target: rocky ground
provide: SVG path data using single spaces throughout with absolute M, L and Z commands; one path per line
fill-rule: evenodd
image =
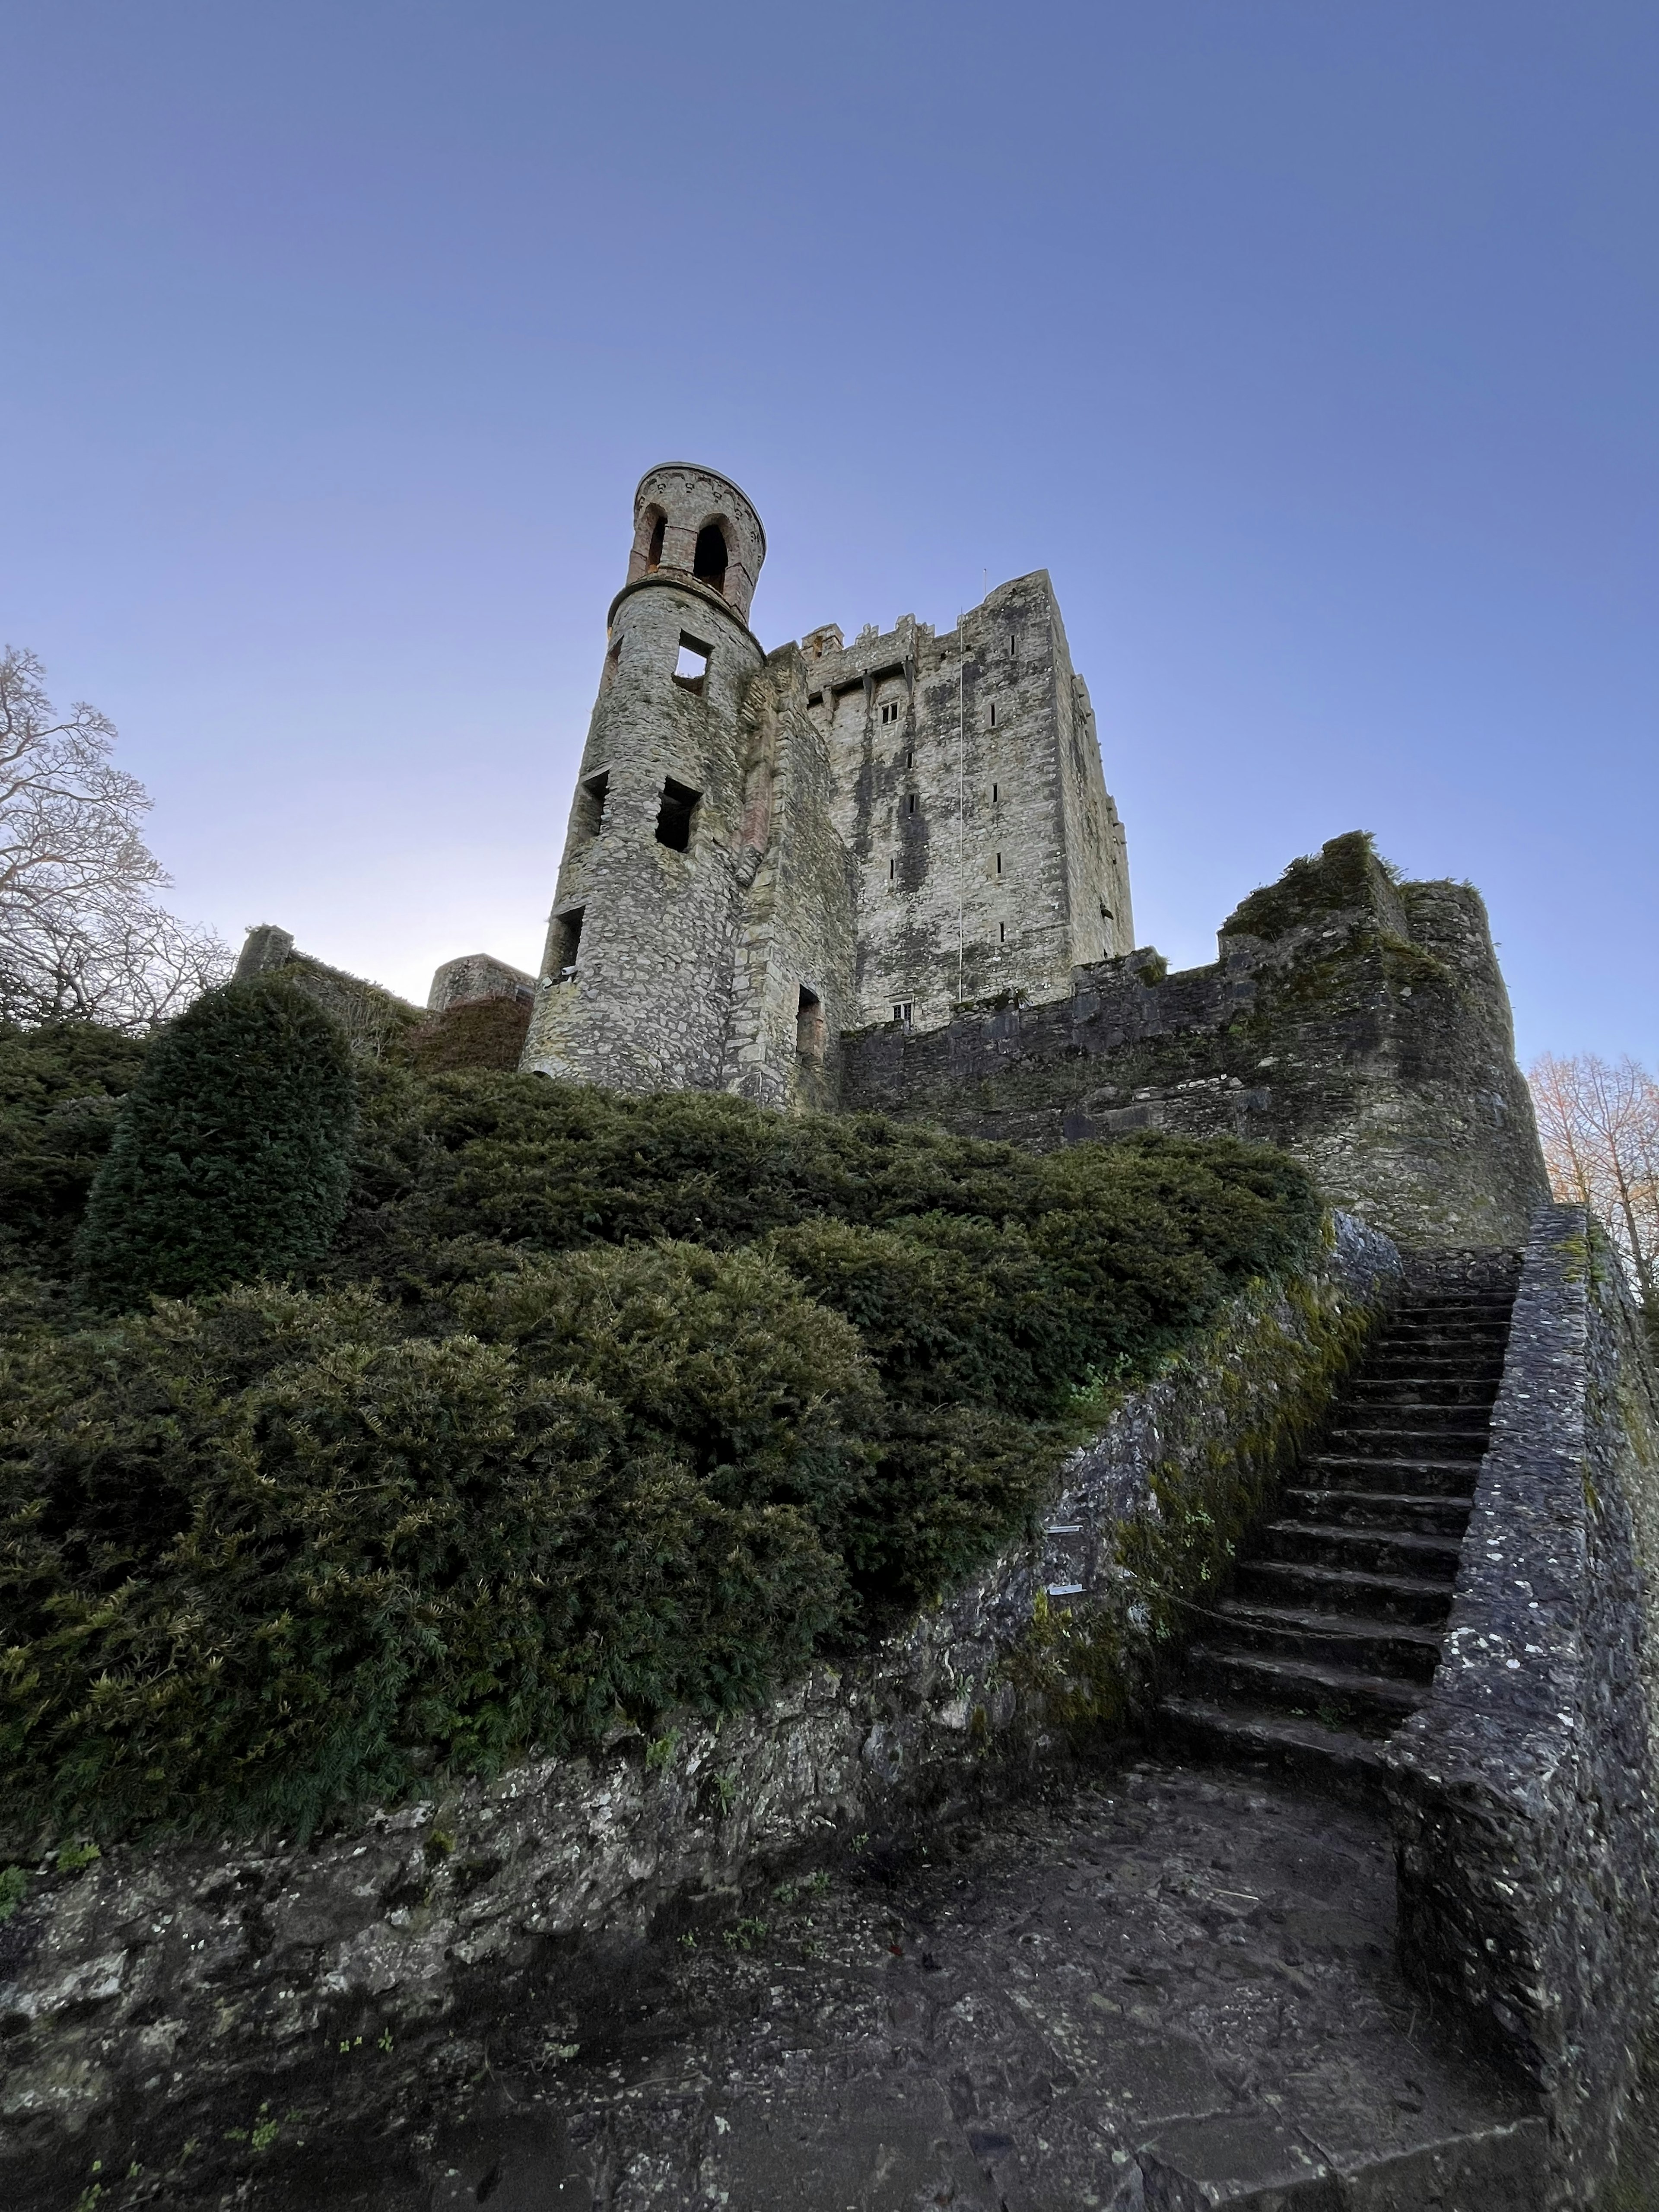
M 877 2212 L 942 2205 L 977 2212 L 1244 2205 L 1335 2212 L 1499 2212 L 1536 2203 L 1540 2130 L 1521 2092 L 1483 2069 L 1425 2014 L 1392 1968 L 1393 1868 L 1382 1822 L 1237 1775 L 1143 1764 L 895 1849 L 866 1841 L 829 1870 L 799 1876 L 619 1970 L 608 2014 L 596 2031 L 594 1991 L 549 1984 L 542 2001 L 453 2051 L 457 2120 L 418 2115 L 378 2142 L 333 2141 L 323 2108 L 253 2119 L 243 2178 L 220 2202 L 281 2212 L 435 2212 L 482 2203 L 500 2212 L 568 2205 L 622 2212 L 719 2204 L 734 2212 Z

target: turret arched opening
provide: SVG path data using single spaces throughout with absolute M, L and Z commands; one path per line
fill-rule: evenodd
M 661 566 L 666 527 L 666 516 L 661 508 L 648 508 L 641 520 L 641 534 L 649 526 L 645 548 L 645 564 L 647 574 L 655 571 Z
M 708 584 L 715 591 L 724 595 L 729 556 L 728 544 L 724 526 L 717 519 L 704 524 L 698 532 L 694 556 L 693 574 L 695 578 Z

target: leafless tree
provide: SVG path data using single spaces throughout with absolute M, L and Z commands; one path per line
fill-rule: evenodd
M 179 1012 L 198 992 L 229 973 L 229 950 L 211 933 L 184 924 L 153 902 L 169 880 L 144 842 L 140 823 L 151 802 L 140 782 L 110 760 L 117 732 L 106 717 L 82 702 L 60 718 L 52 706 L 37 657 L 9 647 L 0 660 L 0 1018 L 27 1025 L 57 1018 L 85 1018 L 139 1033 Z
M 1629 1055 L 1613 1065 L 1592 1054 L 1563 1058 L 1546 1054 L 1529 1072 L 1547 1165 L 1558 1198 L 1589 1206 L 1598 1214 L 1621 1249 L 1650 1322 L 1659 1319 L 1659 1085 Z

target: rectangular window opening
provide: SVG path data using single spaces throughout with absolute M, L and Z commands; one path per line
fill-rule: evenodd
M 913 769 L 915 766 L 915 753 L 913 749 L 907 750 L 905 757 L 905 765 L 908 769 Z
M 575 973 L 581 936 L 585 909 L 574 908 L 556 916 L 550 980 L 562 984 L 570 980 Z
M 895 859 L 890 858 L 889 866 L 889 882 L 896 880 L 896 866 Z
M 995 873 L 999 878 L 1003 874 L 1002 857 L 1000 852 L 995 854 Z
M 917 810 L 917 795 L 913 793 L 907 795 L 907 815 L 915 816 Z
M 607 771 L 584 779 L 579 785 L 575 813 L 575 826 L 579 836 L 589 839 L 598 836 L 602 830 L 609 778 Z
M 1006 943 L 1006 923 L 999 923 L 999 944 Z
M 668 778 L 664 784 L 655 834 L 657 842 L 673 851 L 686 852 L 690 847 L 693 817 L 702 794 Z
M 912 1024 L 914 1001 L 892 1002 L 892 1020 L 902 1027 L 908 1030 Z
M 994 781 L 992 796 L 994 805 L 999 804 L 999 785 Z
M 989 712 L 989 724 L 992 728 L 996 727 L 996 708 L 994 702 L 991 703 Z
M 701 693 L 710 660 L 713 647 L 682 631 L 679 640 L 678 653 L 673 679 L 684 689 Z

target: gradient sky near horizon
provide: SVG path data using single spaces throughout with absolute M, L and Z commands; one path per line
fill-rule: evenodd
M 276 921 L 315 954 L 421 998 L 439 960 L 478 948 L 535 967 L 639 474 L 659 459 L 703 460 L 746 488 L 769 536 L 753 623 L 769 647 L 823 622 L 953 621 L 990 581 L 1050 569 L 1128 834 L 1139 936 L 1183 966 L 1213 957 L 1213 930 L 1242 895 L 1333 834 L 1364 826 L 1408 873 L 1471 878 L 1486 894 L 1516 1007 L 1520 1049 L 1659 1054 L 1655 998 L 1659 605 L 1659 13 L 1648 0 L 1093 0 L 1093 4 L 566 8 L 519 0 L 15 0 L 0 7 L 8 90 L 0 141 L 0 431 L 5 455 L 0 635 L 42 655 L 56 696 L 96 702 L 155 799 L 150 842 L 176 880 L 170 903 L 227 935 Z

